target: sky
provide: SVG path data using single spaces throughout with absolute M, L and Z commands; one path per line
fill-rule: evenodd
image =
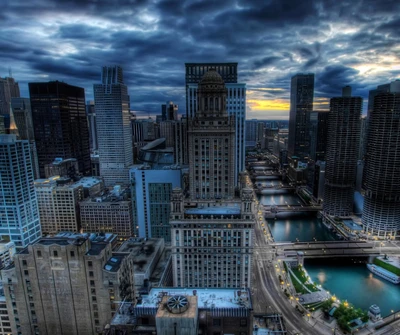
M 238 82 L 247 84 L 247 119 L 288 119 L 290 88 L 290 78 L 297 73 L 315 73 L 315 88 L 314 109 L 329 109 L 329 98 L 341 95 L 341 87 L 350 84 L 353 88 L 353 95 L 364 96 L 364 114 L 366 109 L 369 90 L 400 77 L 400 0 L 323 0 L 319 1 L 307 0 L 235 0 L 203 0 L 197 1 L 179 0 L 5 0 L 0 10 L 0 77 L 8 76 L 11 68 L 12 75 L 19 83 L 22 96 L 29 97 L 28 83 L 57 80 L 85 88 L 86 100 L 93 99 L 93 84 L 100 82 L 101 67 L 105 65 L 122 65 L 131 100 L 131 108 L 139 116 L 152 116 L 161 113 L 161 104 L 171 101 L 179 105 L 179 113 L 185 113 L 184 62 L 238 62 Z

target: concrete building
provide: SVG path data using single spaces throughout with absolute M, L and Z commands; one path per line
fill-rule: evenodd
M 66 177 L 55 176 L 47 179 L 41 179 L 35 180 L 35 191 L 37 196 L 41 226 L 43 234 L 54 234 L 63 231 L 79 232 L 81 228 L 81 224 L 79 202 L 89 195 L 93 195 L 100 192 L 103 188 L 103 182 L 97 178 L 89 177 L 85 177 L 76 182 Z
M 119 184 L 129 185 L 129 168 L 133 163 L 132 137 L 132 133 L 130 121 L 130 99 L 128 93 L 127 86 L 124 84 L 122 67 L 117 66 L 112 67 L 103 67 L 101 80 L 101 84 L 94 84 L 94 94 L 98 143 L 99 152 L 100 172 L 107 187 Z
M 130 170 L 130 174 L 132 193 L 132 205 L 134 216 L 134 220 L 136 224 L 133 236 L 145 238 L 164 238 L 165 242 L 171 244 L 171 231 L 169 222 L 170 214 L 170 207 L 172 190 L 177 187 L 182 187 L 181 179 L 182 179 L 180 166 L 168 166 L 151 168 L 150 165 L 136 165 Z
M 12 334 L 11 322 L 11 318 L 8 311 L 6 302 L 6 298 L 4 292 L 3 286 L 1 284 L 0 289 L 0 312 L 1 316 L 0 327 L 0 335 L 8 335 Z
M 133 255 L 125 253 L 113 253 L 112 250 L 117 236 L 110 234 L 103 235 L 63 233 L 51 238 L 42 238 L 15 255 L 14 264 L 2 270 L 2 278 L 11 326 L 13 334 L 39 334 L 52 335 L 99 334 L 116 312 L 120 301 L 134 301 L 134 290 Z
M 112 191 L 96 196 L 90 197 L 85 200 L 80 202 L 81 227 L 84 232 L 112 233 L 118 235 L 118 240 L 123 241 L 134 235 L 135 227 L 135 223 L 133 218 L 132 203 L 130 197 L 130 188 L 123 189 L 119 186 L 115 186 Z
M 11 241 L 15 243 L 16 248 L 20 249 L 35 241 L 41 236 L 41 232 L 37 201 L 33 183 L 34 180 L 30 145 L 28 140 L 17 140 L 16 135 L 0 135 L 0 224 L 0 236 L 8 236 Z
M 13 259 L 14 254 L 15 256 L 16 250 L 14 242 L 9 241 L 5 240 L 0 240 L 0 268 L 6 267 L 10 265 L 11 264 L 13 260 Z
M 109 329 L 105 330 L 105 335 L 162 334 L 167 335 L 172 334 L 183 335 L 212 334 L 230 334 L 237 335 L 253 333 L 253 318 L 251 297 L 249 289 L 215 289 L 193 288 L 189 289 L 175 288 L 153 288 L 148 294 L 143 295 L 136 306 L 126 303 L 122 305 L 110 323 Z
M 310 114 L 313 109 L 314 87 L 314 74 L 297 74 L 291 78 L 290 108 L 289 121 L 289 129 L 288 150 L 289 156 L 297 156 L 301 161 L 305 161 L 309 158 L 310 152 Z
M 328 118 L 328 137 L 326 155 L 325 184 L 323 209 L 324 213 L 331 216 L 344 217 L 350 216 L 353 210 L 353 202 L 356 180 L 357 156 L 359 147 L 360 129 L 360 120 L 362 108 L 362 98 L 349 95 L 343 95 L 342 97 L 332 98 L 330 101 L 330 110 Z
M 73 158 L 77 159 L 80 173 L 84 175 L 89 175 L 91 170 L 90 157 L 89 138 L 87 122 L 85 111 L 85 96 L 84 89 L 61 82 L 57 81 L 43 83 L 29 83 L 29 88 L 35 139 L 39 165 L 40 177 L 45 178 L 44 166 L 54 161 L 55 157 L 69 158 Z
M 0 115 L 8 115 L 10 114 L 11 106 L 11 102 L 12 98 L 16 97 L 20 97 L 20 93 L 19 86 L 18 82 L 15 82 L 15 79 L 11 77 L 11 74 L 10 77 L 0 78 Z
M 255 216 L 253 193 L 251 189 L 241 189 L 240 198 L 236 198 L 234 181 L 235 165 L 235 116 L 228 113 L 226 109 L 226 98 L 227 92 L 223 79 L 215 70 L 209 70 L 202 79 L 196 94 L 198 101 L 195 115 L 188 120 L 189 169 L 189 194 L 184 194 L 182 189 L 176 188 L 172 191 L 170 216 L 174 287 L 251 287 L 252 255 L 253 231 Z M 243 173 L 240 178 L 246 178 Z
M 393 238 L 399 233 L 400 227 L 400 175 L 399 171 L 400 161 L 400 88 L 394 87 L 390 92 L 377 94 L 374 98 L 374 106 L 369 117 L 369 127 L 367 143 L 366 159 L 364 169 L 364 188 L 365 192 L 362 218 L 362 222 L 364 230 L 372 235 L 387 238 Z M 393 83 L 400 83 L 400 80 Z
M 197 104 L 198 100 L 197 95 L 198 89 L 198 85 L 203 75 L 210 69 L 214 69 L 221 77 L 225 83 L 226 93 L 226 103 L 225 107 L 229 115 L 233 115 L 235 119 L 235 165 L 234 180 L 235 186 L 237 186 L 239 173 L 245 170 L 245 147 L 246 131 L 245 127 L 246 113 L 246 84 L 237 82 L 237 63 L 186 63 L 186 93 L 187 113 L 188 121 L 195 116 L 198 106 Z

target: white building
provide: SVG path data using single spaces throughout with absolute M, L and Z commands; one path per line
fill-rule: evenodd
M 0 230 L 0 235 L 5 236 L 9 236 L 10 240 L 15 243 L 17 249 L 21 249 L 41 237 L 41 230 L 36 196 L 33 183 L 34 179 L 29 140 L 17 140 L 15 135 L 0 135 L 0 221 L 1 225 Z
M 113 67 L 103 67 L 102 72 L 102 84 L 94 84 L 94 92 L 99 155 L 101 176 L 104 177 L 105 185 L 110 186 L 117 184 L 129 184 L 129 166 L 133 164 L 132 137 L 132 133 L 130 123 L 130 100 L 127 88 L 123 81 L 123 73 L 121 67 L 115 66 Z
M 224 83 L 227 90 L 226 101 L 226 109 L 229 115 L 235 115 L 235 132 L 236 136 L 235 141 L 236 142 L 235 149 L 236 154 L 235 161 L 235 185 L 238 185 L 238 179 L 239 173 L 245 170 L 245 150 L 246 128 L 245 124 L 246 116 L 246 84 L 242 83 Z M 197 96 L 198 84 L 187 84 L 188 109 L 187 114 L 189 118 L 193 118 L 198 108 L 197 103 Z

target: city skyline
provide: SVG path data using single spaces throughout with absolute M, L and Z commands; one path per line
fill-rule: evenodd
M 184 62 L 238 62 L 238 82 L 247 82 L 247 118 L 288 119 L 289 107 L 290 77 L 298 73 L 315 73 L 315 110 L 328 109 L 330 97 L 339 95 L 341 86 L 352 85 L 354 94 L 364 98 L 363 114 L 366 113 L 368 92 L 382 82 L 391 82 L 400 76 L 397 29 L 399 22 L 398 15 L 400 4 L 390 0 L 378 2 L 368 0 L 348 3 L 309 1 L 294 4 L 288 1 L 267 3 L 261 6 L 256 1 L 214 3 L 207 1 L 197 2 L 179 2 L 179 7 L 172 1 L 122 1 L 113 4 L 88 2 L 80 3 L 46 1 L 9 3 L 3 7 L 0 24 L 2 31 L 0 77 L 8 76 L 10 68 L 14 77 L 20 84 L 21 96 L 28 97 L 28 82 L 58 80 L 85 88 L 87 101 L 93 99 L 92 85 L 100 80 L 100 70 L 103 65 L 119 65 L 123 67 L 133 109 L 140 115 L 160 115 L 160 104 L 170 100 L 180 106 L 179 112 L 183 114 L 185 105 Z

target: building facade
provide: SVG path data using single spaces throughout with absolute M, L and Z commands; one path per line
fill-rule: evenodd
M 197 104 L 198 100 L 197 95 L 199 81 L 209 69 L 213 69 L 220 75 L 224 82 L 227 91 L 226 96 L 226 102 L 225 106 L 229 115 L 233 115 L 235 119 L 235 181 L 235 186 L 238 186 L 238 177 L 239 173 L 245 170 L 245 147 L 246 131 L 245 127 L 246 113 L 246 84 L 237 82 L 237 63 L 186 63 L 186 95 L 187 113 L 188 121 L 193 118 L 199 107 Z
M 96 116 L 95 105 L 93 100 L 89 101 L 87 101 L 86 108 L 86 112 L 89 130 L 89 140 L 90 148 L 91 152 L 94 152 L 98 150 L 98 140 L 97 131 Z
M 313 109 L 314 87 L 314 74 L 297 74 L 291 78 L 290 108 L 289 121 L 289 129 L 288 150 L 289 156 L 297 156 L 301 161 L 308 160 L 310 153 L 310 114 Z
M 360 131 L 360 120 L 362 108 L 362 98 L 343 95 L 342 97 L 332 98 L 330 101 L 330 110 L 328 118 L 328 138 L 326 154 L 325 184 L 323 208 L 324 213 L 332 216 L 345 217 L 351 215 L 353 208 L 353 202 L 356 180 L 357 156 L 359 147 Z
M 122 67 L 117 66 L 112 67 L 103 67 L 101 80 L 101 84 L 94 84 L 94 95 L 99 155 L 100 172 L 104 180 L 106 186 L 112 186 L 118 184 L 122 184 L 129 185 L 129 166 L 133 164 L 132 135 L 130 120 L 130 98 L 128 94 L 127 86 L 124 84 Z
M 0 236 L 8 236 L 12 242 L 14 242 L 17 249 L 23 248 L 41 237 L 41 232 L 37 200 L 33 184 L 34 180 L 30 145 L 28 140 L 17 140 L 15 135 L 0 135 L 0 224 Z
M 364 230 L 373 235 L 388 238 L 394 238 L 400 229 L 400 175 L 399 171 L 400 161 L 400 88 L 392 92 L 377 94 L 374 98 L 374 106 L 369 116 L 369 126 L 367 142 L 366 161 L 364 169 L 364 204 L 362 216 L 362 222 Z
M 8 115 L 10 114 L 11 106 L 11 101 L 13 97 L 20 97 L 20 93 L 19 86 L 18 82 L 15 82 L 15 79 L 10 76 L 10 77 L 0 78 L 0 115 Z
M 44 166 L 54 161 L 55 157 L 68 158 L 76 158 L 78 162 L 79 172 L 85 175 L 90 174 L 91 169 L 90 156 L 89 139 L 87 121 L 85 111 L 85 96 L 84 89 L 61 82 L 57 81 L 45 83 L 29 83 L 29 88 L 35 139 L 39 165 L 40 177 L 45 178 Z
M 99 334 L 116 312 L 119 301 L 133 301 L 134 291 L 133 255 L 113 253 L 112 249 L 116 236 L 108 234 L 104 235 L 63 233 L 51 238 L 42 238 L 34 244 L 15 255 L 14 265 L 2 270 L 2 278 L 13 334 L 39 334 L 52 335 Z
M 240 191 L 240 198 L 235 197 L 234 175 L 235 171 L 235 116 L 228 114 L 226 109 L 227 99 L 227 90 L 221 76 L 214 70 L 210 70 L 203 77 L 198 85 L 196 111 L 193 116 L 188 119 L 189 172 L 189 194 L 185 194 L 181 188 L 175 188 L 172 193 L 170 218 L 171 241 L 173 252 L 173 284 L 178 287 L 249 287 L 251 283 L 253 230 L 255 215 L 253 191 L 245 188 Z

